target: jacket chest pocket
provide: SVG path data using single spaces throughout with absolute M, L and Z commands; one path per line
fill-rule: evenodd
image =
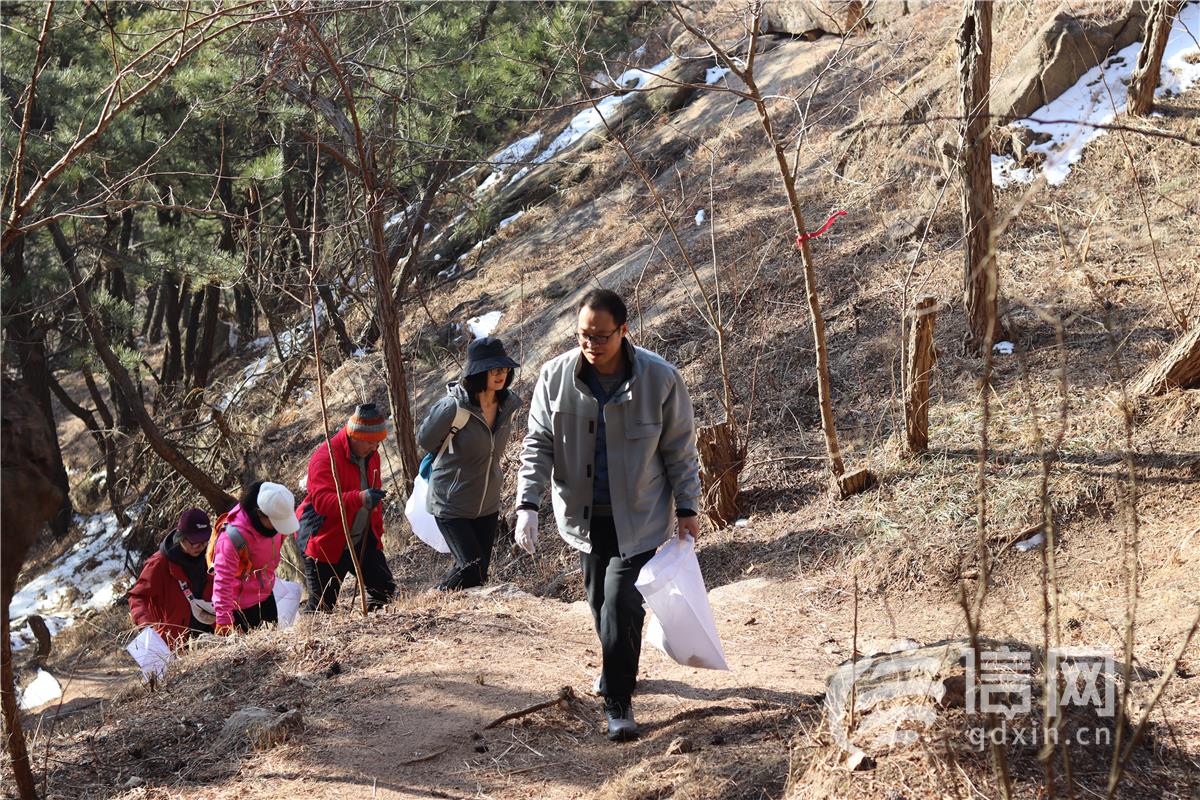
M 559 401 L 551 401 L 550 406 L 553 435 L 554 459 L 553 480 L 566 484 L 575 484 L 580 482 L 585 472 L 585 464 L 591 464 L 595 446 L 596 421 L 580 413 L 573 407 Z
M 629 420 L 625 427 L 626 450 L 625 454 L 627 487 L 632 508 L 639 510 L 651 508 L 662 492 L 662 482 L 666 476 L 658 450 L 663 428 L 662 420 Z

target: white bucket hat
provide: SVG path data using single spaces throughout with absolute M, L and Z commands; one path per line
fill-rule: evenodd
M 259 510 L 267 516 L 276 532 L 287 535 L 295 533 L 299 529 L 299 524 L 295 514 L 295 503 L 293 494 L 285 487 L 279 484 L 264 481 L 258 492 L 257 503 Z

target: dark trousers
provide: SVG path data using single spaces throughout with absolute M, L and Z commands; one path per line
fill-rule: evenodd
M 627 704 L 636 688 L 643 625 L 645 616 L 642 596 L 634 585 L 641 569 L 654 554 L 653 550 L 625 559 L 621 558 L 612 517 L 594 517 L 590 536 L 592 553 L 580 553 L 580 561 L 588 600 L 601 645 L 603 661 L 600 695 Z
M 499 517 L 499 512 L 472 519 L 462 518 L 436 518 L 437 523 L 455 560 L 455 566 L 442 580 L 437 588 L 445 590 L 464 589 L 482 585 L 486 583 Z
M 346 577 L 355 571 L 350 549 L 346 548 L 337 564 L 324 563 L 305 555 L 305 578 L 309 595 L 306 607 L 307 612 L 323 611 L 327 613 L 332 611 L 337 602 L 342 584 Z M 393 577 L 383 552 L 375 546 L 374 539 L 368 533 L 364 538 L 365 546 L 360 548 L 358 554 L 368 598 L 368 610 L 375 610 L 382 607 L 393 598 L 396 589 Z
M 233 620 L 238 629 L 244 632 L 268 623 L 273 624 L 278 623 L 278 612 L 275 597 L 271 594 L 254 606 L 243 609 L 235 609 L 233 613 Z

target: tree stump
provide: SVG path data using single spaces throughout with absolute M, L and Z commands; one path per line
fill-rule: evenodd
M 1200 324 L 1178 338 L 1162 357 L 1144 371 L 1135 384 L 1134 393 L 1140 396 L 1161 394 L 1172 388 L 1200 388 Z
M 906 370 L 905 403 L 905 422 L 908 451 L 914 455 L 924 453 L 928 447 L 928 425 L 929 377 L 936 360 L 933 336 L 937 312 L 937 300 L 929 295 L 919 299 L 914 306 L 911 322 Z
M 745 447 L 741 444 L 735 422 L 727 420 L 714 425 L 701 427 L 696 431 L 700 461 L 700 474 L 706 514 L 715 525 L 722 527 L 736 521 L 738 513 L 738 489 L 740 473 L 745 463 Z
M 846 473 L 836 479 L 836 483 L 840 498 L 844 499 L 867 490 L 871 488 L 877 484 L 877 477 L 870 469 L 860 468 Z

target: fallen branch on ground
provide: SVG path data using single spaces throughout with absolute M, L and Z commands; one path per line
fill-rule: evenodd
M 492 729 L 506 722 L 523 717 L 541 710 L 558 705 L 571 705 L 579 700 L 571 686 L 563 686 L 559 690 L 557 695 L 554 699 L 538 703 L 517 711 L 511 712 L 501 716 L 484 726 L 484 730 Z

